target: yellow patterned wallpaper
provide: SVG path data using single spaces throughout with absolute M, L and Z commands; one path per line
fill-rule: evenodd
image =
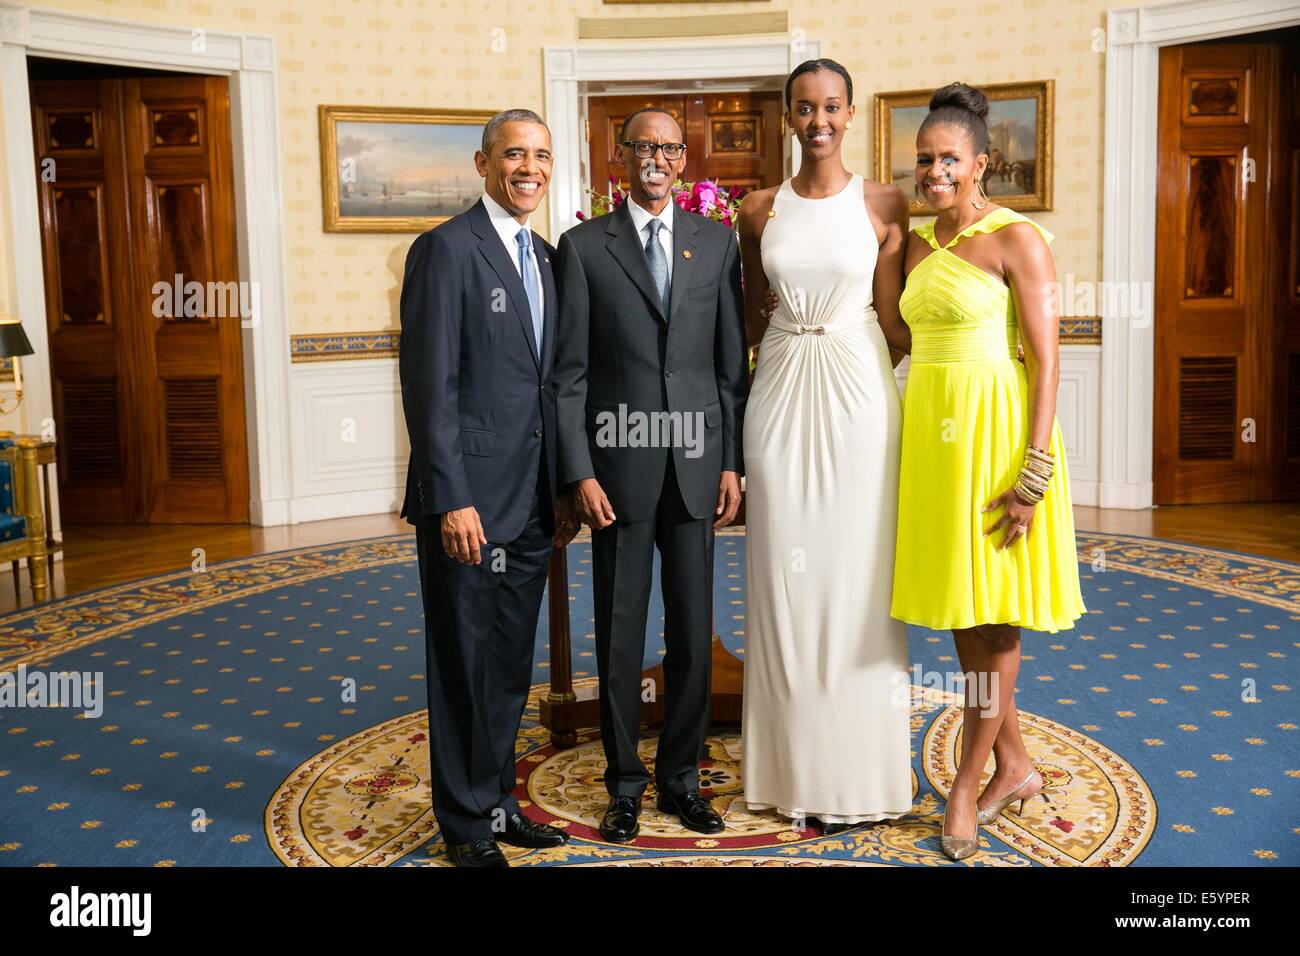
M 1055 78 L 1056 82 L 1055 210 L 1033 215 L 1058 236 L 1054 248 L 1059 273 L 1085 280 L 1100 278 L 1104 53 L 1093 51 L 1093 31 L 1105 25 L 1106 0 L 976 0 L 972 3 L 917 4 L 914 0 L 801 0 L 713 4 L 607 5 L 597 0 L 254 0 L 214 3 L 201 0 L 57 0 L 44 6 L 101 16 L 219 31 L 274 35 L 277 44 L 284 167 L 290 327 L 293 334 L 381 331 L 398 328 L 397 305 L 402 265 L 411 237 L 324 234 L 321 224 L 317 107 L 320 103 L 463 108 L 544 107 L 542 47 L 576 42 L 578 16 L 727 15 L 787 9 L 791 28 L 821 41 L 823 53 L 844 63 L 854 77 L 858 111 L 846 156 L 851 169 L 871 175 L 872 92 L 937 86 L 958 79 L 974 84 Z M 12 307 L 11 294 L 0 271 L 0 312 Z M 492 53 L 493 30 L 504 30 L 505 51 Z M 576 144 L 556 144 L 556 150 L 586 148 Z

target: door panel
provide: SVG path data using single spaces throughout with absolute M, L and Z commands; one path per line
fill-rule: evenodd
M 60 490 L 63 513 L 68 522 L 247 522 L 248 484 L 228 92 L 226 78 L 193 76 L 121 76 L 73 80 L 43 79 L 31 83 L 39 159 L 53 159 L 58 173 L 53 182 L 42 182 L 43 234 L 57 433 L 60 441 Z
M 118 317 L 130 309 L 129 275 L 132 267 L 128 245 L 109 238 L 129 234 L 121 163 L 120 88 L 94 80 L 32 83 L 34 141 L 36 149 L 53 399 L 59 450 L 60 507 L 64 522 L 130 521 L 129 490 L 139 483 L 135 460 L 127 451 L 121 430 L 119 355 L 124 351 Z
M 1156 329 L 1155 500 L 1157 504 L 1274 500 L 1284 496 L 1288 391 L 1282 317 L 1277 307 L 1291 246 L 1279 228 L 1290 206 L 1275 202 L 1280 192 L 1289 190 L 1281 161 L 1271 161 L 1284 125 L 1278 87 L 1284 68 L 1280 42 L 1200 44 L 1161 50 L 1156 249 Z
M 626 188 L 625 169 L 615 161 L 614 149 L 623 120 L 637 110 L 649 106 L 667 110 L 681 124 L 687 145 L 687 162 L 682 178 L 687 181 L 710 180 L 727 187 L 742 186 L 749 189 L 778 184 L 783 178 L 783 145 L 781 127 L 781 94 L 776 92 L 727 92 L 723 93 L 621 96 L 593 96 L 588 99 L 591 174 L 593 187 L 602 191 L 612 175 Z
M 238 286 L 227 86 L 224 78 L 192 76 L 127 80 L 123 97 L 127 141 L 139 144 L 128 156 L 129 191 L 135 203 L 133 215 L 148 227 L 132 235 L 144 289 L 152 290 L 158 282 L 173 288 L 181 275 L 186 293 L 178 311 L 174 300 L 157 316 L 152 294 L 140 303 L 141 358 L 151 360 L 152 368 L 138 367 L 151 419 L 144 442 L 155 491 L 148 510 L 149 522 L 199 521 L 206 515 L 225 515 L 207 520 L 246 521 L 248 504 Z M 191 282 L 203 290 L 201 310 L 192 309 Z

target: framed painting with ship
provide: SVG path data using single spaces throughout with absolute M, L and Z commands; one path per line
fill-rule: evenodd
M 482 130 L 494 111 L 447 110 L 325 105 L 319 106 L 324 231 L 340 233 L 420 233 L 471 207 L 483 193 L 482 182 L 474 167 L 473 156 L 480 145 Z

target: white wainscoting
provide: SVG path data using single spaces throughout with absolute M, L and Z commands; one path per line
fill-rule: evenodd
M 402 500 L 409 449 L 401 406 L 397 360 L 384 358 L 294 364 L 291 375 L 294 495 L 290 511 L 294 522 L 398 511 Z M 1095 345 L 1062 345 L 1057 414 L 1067 450 L 1073 501 L 1081 506 L 1098 504 L 1101 346 Z M 906 359 L 895 372 L 901 389 L 905 383 L 908 363 Z
M 1060 346 L 1060 371 L 1057 402 L 1057 417 L 1066 447 L 1072 500 L 1074 504 L 1097 506 L 1099 499 L 1099 436 L 1101 345 L 1064 345 Z M 905 358 L 894 371 L 901 389 L 905 386 L 909 359 Z
M 292 522 L 297 522 L 398 511 L 402 503 L 409 449 L 401 403 L 397 358 L 295 363 L 291 370 L 293 483 Z

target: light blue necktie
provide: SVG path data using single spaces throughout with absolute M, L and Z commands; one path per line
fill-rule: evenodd
M 661 219 L 653 218 L 647 223 L 650 235 L 644 247 L 651 276 L 659 295 L 664 316 L 668 314 L 669 300 L 669 281 L 667 260 L 658 236 L 664 224 Z
M 533 253 L 529 230 L 521 227 L 516 236 L 519 252 L 520 269 L 530 309 L 537 350 L 537 354 L 540 360 L 542 352 L 543 318 L 540 302 L 540 291 L 539 276 Z

